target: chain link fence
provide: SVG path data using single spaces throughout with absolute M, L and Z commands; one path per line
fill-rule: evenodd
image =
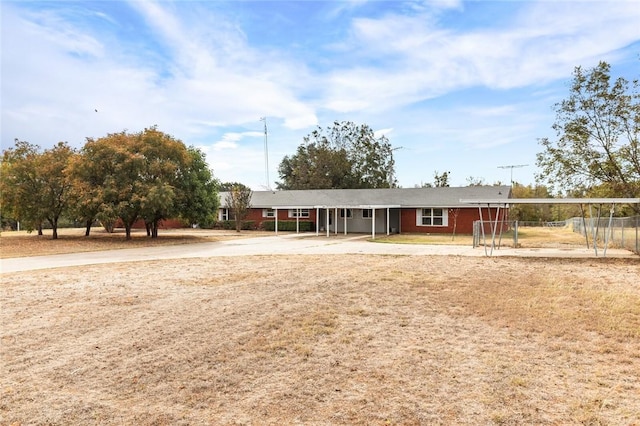
M 565 221 L 553 222 L 500 221 L 496 223 L 495 221 L 474 221 L 473 228 L 473 247 L 490 246 L 493 240 L 495 247 L 507 246 L 512 247 L 534 247 L 538 246 L 545 247 L 556 245 L 565 247 L 578 246 L 585 246 L 592 247 L 595 240 L 598 247 L 621 248 L 640 254 L 640 216 L 633 217 L 613 218 L 589 218 L 575 217 Z M 530 237 L 531 231 L 526 232 L 527 238 L 521 238 L 527 228 L 554 228 L 558 230 L 549 229 L 546 233 L 536 232 L 537 236 L 532 242 Z M 584 237 L 581 244 L 576 237 L 569 242 L 558 238 L 562 235 L 571 234 L 572 231 Z
M 518 236 L 517 231 L 518 225 L 517 221 L 500 221 L 496 222 L 482 221 L 478 220 L 473 222 L 473 248 L 485 245 L 491 245 L 492 240 L 495 242 L 496 247 L 505 246 L 517 247 L 518 241 Z
M 600 244 L 607 244 L 611 247 L 616 248 L 624 248 L 640 255 L 640 216 L 628 217 L 604 218 L 587 218 L 575 217 L 567 220 L 567 225 L 571 226 L 574 232 L 578 233 L 584 236 L 590 243 L 594 240 Z

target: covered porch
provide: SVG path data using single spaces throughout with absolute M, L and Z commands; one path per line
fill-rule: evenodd
M 378 235 L 387 235 L 401 232 L 400 225 L 400 205 L 315 205 L 313 206 L 273 206 L 272 208 L 275 212 L 275 233 L 278 234 L 278 210 L 286 209 L 293 212 L 296 219 L 296 233 L 300 233 L 300 218 L 310 210 L 315 210 L 315 233 L 317 237 L 322 234 L 327 236 L 352 233 L 370 233 L 373 240 Z

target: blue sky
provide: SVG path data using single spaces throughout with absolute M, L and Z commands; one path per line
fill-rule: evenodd
M 538 138 L 553 137 L 554 104 L 566 97 L 574 66 L 591 68 L 603 59 L 612 65 L 612 74 L 630 79 L 640 77 L 640 7 L 635 0 L 601 1 L 382 1 L 376 0 L 304 1 L 1 1 L 1 116 L 2 150 L 12 146 L 15 138 L 48 147 L 61 140 L 80 148 L 86 139 L 124 130 L 138 131 L 152 125 L 204 151 L 216 177 L 223 181 L 241 181 L 256 190 L 276 186 L 278 165 L 318 125 L 326 128 L 336 120 L 367 124 L 379 134 L 385 134 L 395 148 L 396 175 L 403 188 L 433 181 L 434 171 L 451 171 L 451 185 L 466 185 L 468 177 L 482 178 L 488 183 L 510 181 L 510 170 L 498 166 L 529 164 L 513 170 L 513 180 L 526 184 L 535 182 Z M 266 180 L 262 117 L 267 117 L 270 179 Z

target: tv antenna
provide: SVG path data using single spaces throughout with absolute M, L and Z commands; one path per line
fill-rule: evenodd
M 520 168 L 530 166 L 527 164 L 524 164 L 520 165 L 512 165 L 498 166 L 498 168 L 505 169 L 510 169 L 510 183 L 512 187 L 513 185 L 513 169 L 516 168 Z
M 265 166 L 266 186 L 269 191 L 270 189 L 269 171 L 268 150 L 268 138 L 267 121 L 267 117 L 265 116 L 266 117 L 261 117 L 260 120 L 264 122 L 264 148 L 265 162 Z

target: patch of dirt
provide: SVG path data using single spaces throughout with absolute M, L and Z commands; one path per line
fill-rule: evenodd
M 333 255 L 327 256 L 264 256 L 175 260 L 89 266 L 3 274 L 0 297 L 1 366 L 0 383 L 0 424 L 140 424 L 145 425 L 246 424 L 639 424 L 640 416 L 640 268 L 637 260 L 477 258 L 458 257 Z

